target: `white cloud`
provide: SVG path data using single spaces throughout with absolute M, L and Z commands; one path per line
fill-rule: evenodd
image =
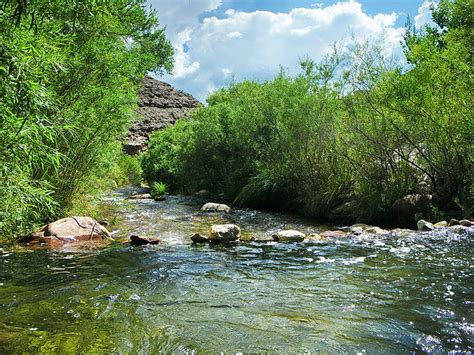
M 418 14 L 416 15 L 414 19 L 415 21 L 415 25 L 417 28 L 421 28 L 427 25 L 433 25 L 434 23 L 432 19 L 432 10 L 437 7 L 437 3 L 432 1 L 426 1 L 419 7 L 418 12 Z
M 175 46 L 176 53 L 175 75 L 163 79 L 180 88 L 189 92 L 203 102 L 208 93 L 227 84 L 231 78 L 236 80 L 249 79 L 261 80 L 273 77 L 282 65 L 292 73 L 297 72 L 299 58 L 306 57 L 318 59 L 331 50 L 333 42 L 342 42 L 349 46 L 354 41 L 379 37 L 384 33 L 387 45 L 387 51 L 400 53 L 400 42 L 404 30 L 395 26 L 397 17 L 396 13 L 371 16 L 364 12 L 361 4 L 355 1 L 341 2 L 326 7 L 298 8 L 286 13 L 275 13 L 267 11 L 243 12 L 228 9 L 223 18 L 212 17 L 204 18 L 202 22 L 197 21 L 198 14 L 218 7 L 222 1 L 214 0 L 190 1 L 194 7 L 188 9 L 182 5 L 189 1 L 168 2 L 165 13 L 158 11 L 162 24 L 168 24 L 168 31 L 175 31 L 169 35 Z

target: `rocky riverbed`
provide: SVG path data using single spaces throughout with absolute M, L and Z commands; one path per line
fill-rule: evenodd
M 103 212 L 108 215 L 112 237 L 119 241 L 128 241 L 131 235 L 160 239 L 161 243 L 134 246 L 128 243 L 110 243 L 99 248 L 75 248 L 71 245 L 58 249 L 34 250 L 22 247 L 1 247 L 0 255 L 0 352 L 73 352 L 78 350 L 92 353 L 113 352 L 296 352 L 424 352 L 473 351 L 474 320 L 473 313 L 472 227 L 441 227 L 426 231 L 392 230 L 361 226 L 327 226 L 296 216 L 245 209 L 216 212 L 200 211 L 206 200 L 182 196 L 168 196 L 162 201 L 126 198 L 135 191 L 122 190 L 104 197 Z M 241 243 L 216 243 L 193 244 L 191 237 L 197 233 L 210 236 L 213 225 L 233 224 L 239 226 Z

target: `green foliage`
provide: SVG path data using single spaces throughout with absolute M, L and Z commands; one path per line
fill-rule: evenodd
M 164 195 L 167 191 L 167 186 L 165 183 L 161 182 L 157 181 L 159 182 L 154 182 L 151 188 L 151 193 L 152 197 L 158 197 Z
M 13 236 L 22 233 L 35 225 L 59 216 L 72 205 L 78 195 L 87 192 L 97 185 L 98 178 L 109 180 L 108 173 L 112 172 L 120 185 L 124 177 L 116 177 L 120 170 L 128 171 L 129 177 L 138 182 L 139 171 L 136 163 L 123 158 L 117 143 L 123 136 L 134 113 L 141 79 L 149 71 L 163 72 L 171 70 L 173 50 L 157 20 L 156 14 L 147 10 L 143 0 L 119 0 L 111 2 L 100 2 L 89 0 L 78 2 L 40 0 L 36 1 L 2 1 L 0 7 L 0 184 L 2 191 L 0 206 L 0 235 Z
M 386 59 L 379 44 L 359 44 L 349 53 L 344 54 L 337 46 L 332 54 L 319 63 L 307 59 L 301 62 L 302 74 L 291 77 L 282 72 L 270 81 L 260 83 L 245 81 L 213 93 L 208 99 L 208 105 L 195 112 L 191 118 L 152 136 L 149 150 L 142 162 L 146 181 L 165 181 L 171 189 L 189 193 L 202 189 L 220 193 L 244 205 L 290 209 L 296 209 L 310 215 L 327 218 L 336 207 L 348 202 L 354 206 L 351 218 L 371 222 L 382 222 L 395 200 L 412 193 L 433 193 L 436 215 L 444 213 L 467 217 L 473 213 L 473 113 L 472 90 L 473 84 L 472 43 L 465 40 L 472 35 L 472 1 L 442 1 L 434 15 L 441 27 L 426 28 L 420 31 L 408 29 L 405 38 L 405 53 L 410 63 L 408 67 L 396 66 Z

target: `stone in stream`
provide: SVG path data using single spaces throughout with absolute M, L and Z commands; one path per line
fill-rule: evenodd
M 204 212 L 223 212 L 227 213 L 231 210 L 229 206 L 224 204 L 212 203 L 207 203 L 201 207 L 201 211 Z
M 448 226 L 448 222 L 446 221 L 441 221 L 436 223 L 435 222 L 434 227 L 446 227 Z
M 209 238 L 210 242 L 228 242 L 237 241 L 240 239 L 240 235 L 241 231 L 239 227 L 233 224 L 222 224 L 220 225 L 212 225 L 211 230 L 211 234 Z
M 273 240 L 277 241 L 278 242 L 300 242 L 304 241 L 305 237 L 305 234 L 295 230 L 282 230 L 272 235 Z
M 305 242 L 311 243 L 314 242 L 326 242 L 327 240 L 327 238 L 323 237 L 320 235 L 316 233 L 311 233 L 307 235 L 304 241 Z
M 449 227 L 459 225 L 460 223 L 460 221 L 456 219 L 452 218 L 449 223 L 448 225 Z
M 338 230 L 337 230 L 333 231 L 325 231 L 320 233 L 319 235 L 324 238 L 332 238 L 345 237 L 349 235 L 349 234 L 350 233 Z
M 154 244 L 158 244 L 162 242 L 159 238 L 155 237 L 139 236 L 135 235 L 131 235 L 130 238 L 130 243 L 133 245 L 137 245 Z
M 202 244 L 210 242 L 208 237 L 203 235 L 199 233 L 195 233 L 191 238 L 192 242 L 196 244 Z
M 390 233 L 388 231 L 376 226 L 374 226 L 372 227 L 366 228 L 363 232 L 367 234 L 373 234 L 378 235 Z
M 135 194 L 128 197 L 128 199 L 136 200 L 137 199 L 150 199 L 154 198 L 149 193 L 145 193 L 143 194 Z
M 84 242 L 108 241 L 112 240 L 111 236 L 107 229 L 91 217 L 74 216 L 58 220 L 47 225 L 28 236 L 19 240 L 19 242 L 31 245 L 43 245 L 53 247 L 57 247 L 66 244 Z
M 433 224 L 422 219 L 417 222 L 417 227 L 419 231 L 429 231 L 434 229 L 434 228 Z
M 461 226 L 468 227 L 472 226 L 473 223 L 470 221 L 466 219 L 462 219 L 464 220 L 460 220 L 459 223 Z

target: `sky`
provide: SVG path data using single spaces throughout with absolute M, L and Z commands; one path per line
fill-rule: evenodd
M 231 81 L 271 79 L 282 67 L 292 74 L 298 73 L 300 59 L 308 57 L 317 61 L 330 51 L 335 42 L 348 46 L 357 41 L 384 39 L 385 53 L 403 61 L 403 54 L 400 45 L 407 17 L 419 28 L 431 22 L 431 7 L 436 5 L 435 1 L 416 0 L 214 0 L 148 0 L 149 5 L 156 9 L 161 25 L 166 27 L 166 33 L 175 48 L 175 66 L 173 74 L 156 78 L 170 83 L 177 88 L 190 93 L 203 103 L 210 92 L 229 85 Z

